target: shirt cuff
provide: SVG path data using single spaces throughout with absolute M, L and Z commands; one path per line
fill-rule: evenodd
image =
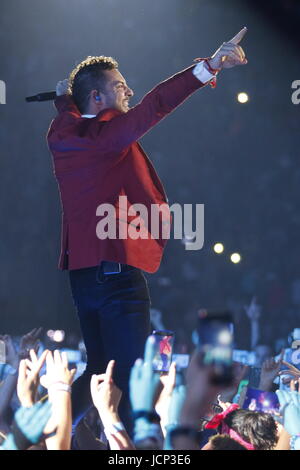
M 215 76 L 214 74 L 210 73 L 204 65 L 204 61 L 201 61 L 196 65 L 192 71 L 196 78 L 203 83 L 206 83 L 212 80 Z

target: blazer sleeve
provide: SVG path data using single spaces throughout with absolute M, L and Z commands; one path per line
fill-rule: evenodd
M 102 111 L 95 119 L 81 119 L 82 123 L 79 133 L 74 139 L 74 134 L 71 147 L 77 149 L 90 147 L 102 153 L 112 154 L 121 152 L 148 132 L 155 125 L 174 110 L 192 94 L 197 90 L 205 85 L 196 78 L 192 71 L 195 66 L 195 64 L 162 82 L 145 95 L 143 99 L 126 113 L 111 109 Z M 56 98 L 55 105 L 59 113 L 63 113 L 66 119 L 62 119 L 62 115 L 58 117 L 57 125 L 59 133 L 67 148 L 71 148 L 68 142 L 68 133 L 63 132 L 61 126 L 64 121 L 70 123 L 70 118 L 80 118 L 80 113 L 72 100 L 71 96 L 64 95 Z M 53 128 L 51 134 L 52 148 L 55 143 L 55 133 Z M 60 152 L 62 149 L 62 141 L 59 142 Z M 107 116 L 106 121 L 103 113 Z

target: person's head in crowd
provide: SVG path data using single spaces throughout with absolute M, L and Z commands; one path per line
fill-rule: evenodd
M 208 443 L 201 449 L 206 451 L 225 450 L 247 450 L 245 447 L 235 440 L 230 437 L 230 436 L 223 434 L 218 434 L 216 435 L 211 437 L 208 442 Z
M 274 419 L 270 414 L 266 413 L 241 409 L 236 409 L 227 415 L 224 419 L 222 426 L 222 433 L 226 430 L 229 435 L 240 442 L 241 444 L 247 446 L 249 443 L 254 449 L 252 450 L 270 450 L 274 448 L 278 440 L 278 434 L 277 425 Z
M 255 351 L 256 363 L 256 367 L 261 367 L 265 360 L 270 358 L 274 355 L 270 346 L 266 344 L 259 344 L 255 347 Z

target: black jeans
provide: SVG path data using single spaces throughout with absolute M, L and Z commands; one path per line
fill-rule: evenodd
M 125 266 L 126 271 L 116 274 L 107 274 L 103 275 L 102 264 L 100 266 L 70 271 L 69 274 L 73 298 L 76 305 L 87 353 L 87 366 L 83 375 L 76 380 L 72 388 L 72 402 L 73 424 L 78 423 L 81 418 L 92 404 L 90 389 L 90 380 L 92 374 L 104 373 L 109 360 L 115 359 L 114 381 L 122 391 L 122 397 L 119 409 L 120 417 L 129 433 L 132 429 L 132 421 L 130 417 L 129 388 L 129 380 L 130 370 L 136 358 L 143 357 L 145 341 L 150 332 L 150 299 L 146 280 L 142 272 L 137 268 Z

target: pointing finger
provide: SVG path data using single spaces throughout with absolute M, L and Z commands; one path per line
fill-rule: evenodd
M 150 335 L 147 339 L 145 347 L 144 363 L 145 362 L 146 364 L 150 364 L 152 368 L 152 361 L 155 355 L 155 347 L 156 343 L 155 338 L 153 335 Z
M 27 369 L 25 360 L 21 360 L 19 366 L 19 368 L 18 379 L 20 383 L 26 379 L 26 371 Z
M 247 28 L 245 27 L 230 40 L 230 42 L 236 44 L 236 45 L 240 43 L 240 42 L 243 38 L 245 35 L 247 31 Z
M 41 369 L 44 364 L 45 360 L 47 357 L 49 351 L 47 349 L 43 351 L 43 352 L 37 361 L 36 368 L 37 372 L 40 372 Z
M 112 380 L 113 371 L 115 363 L 115 362 L 116 361 L 112 360 L 108 363 L 105 374 L 105 380 L 103 380 L 107 383 L 111 382 L 113 379 Z

